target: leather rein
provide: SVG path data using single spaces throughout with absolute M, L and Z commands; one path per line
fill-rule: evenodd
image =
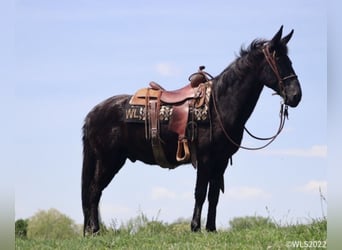
M 276 62 L 275 51 L 271 54 L 269 49 L 269 45 L 265 44 L 262 50 L 265 56 L 267 62 L 276 76 L 278 83 L 280 92 L 284 102 L 281 103 L 279 116 L 280 116 L 280 123 L 277 131 L 274 136 L 264 138 L 255 136 L 244 126 L 244 130 L 252 137 L 258 140 L 265 140 L 269 141 L 264 145 L 259 147 L 247 147 L 240 144 L 236 143 L 226 131 L 222 122 L 220 114 L 217 108 L 216 101 L 214 94 L 214 91 L 210 91 L 213 98 L 213 103 L 214 109 L 218 118 L 219 124 L 223 132 L 226 137 L 231 143 L 239 148 L 250 150 L 259 150 L 264 148 L 270 145 L 277 137 L 281 132 L 284 127 L 285 121 L 288 117 L 288 105 L 285 104 L 286 98 L 285 90 L 284 81 L 293 78 L 297 78 L 297 75 L 293 74 L 282 78 L 278 69 L 278 66 Z

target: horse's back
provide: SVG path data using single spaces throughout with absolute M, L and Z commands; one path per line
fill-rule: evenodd
M 118 145 L 118 143 L 123 136 L 123 132 L 122 129 L 124 125 L 124 120 L 125 106 L 128 102 L 131 96 L 129 95 L 116 95 L 118 96 L 113 96 L 96 105 L 86 116 L 83 128 L 83 138 L 87 138 L 90 142 L 93 147 L 95 147 L 96 151 L 105 151 L 110 150 L 110 148 Z
M 131 96 L 129 95 L 116 95 L 118 96 L 113 96 L 103 101 L 95 106 L 87 115 L 85 119 L 85 125 L 89 125 L 95 123 L 99 123 L 111 121 L 122 122 L 124 121 L 124 108 L 126 104 Z

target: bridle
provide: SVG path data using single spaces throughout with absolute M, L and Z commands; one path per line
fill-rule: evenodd
M 280 115 L 280 123 L 277 131 L 274 136 L 264 138 L 255 136 L 244 126 L 244 130 L 252 137 L 259 140 L 265 140 L 269 141 L 264 145 L 259 147 L 247 147 L 237 143 L 231 138 L 225 129 L 222 122 L 221 117 L 217 108 L 214 93 L 214 91 L 210 91 L 213 98 L 213 103 L 214 109 L 218 118 L 219 123 L 222 130 L 227 139 L 234 145 L 240 148 L 248 150 L 257 150 L 262 149 L 270 145 L 277 137 L 281 132 L 285 124 L 285 120 L 288 119 L 288 105 L 285 104 L 286 100 L 284 81 L 289 80 L 287 79 L 297 78 L 297 75 L 293 74 L 285 77 L 281 77 L 276 60 L 275 52 L 270 53 L 269 45 L 267 42 L 262 49 L 264 55 L 267 62 L 276 76 L 278 83 L 280 94 L 284 101 L 281 103 L 279 117 Z
M 277 63 L 276 62 L 276 56 L 275 51 L 271 54 L 268 43 L 266 43 L 263 48 L 262 50 L 266 60 L 274 73 L 277 79 L 280 93 L 285 103 L 286 101 L 286 97 L 285 90 L 284 81 L 289 80 L 287 79 L 297 78 L 297 75 L 295 74 L 290 74 L 290 75 L 285 77 L 281 77 L 280 74 Z

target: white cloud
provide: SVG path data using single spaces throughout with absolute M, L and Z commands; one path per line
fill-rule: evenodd
M 181 71 L 178 67 L 170 63 L 166 62 L 161 62 L 163 63 L 158 63 L 155 65 L 155 69 L 160 75 L 165 76 L 176 76 L 180 75 Z
M 228 198 L 240 200 L 247 200 L 252 199 L 263 198 L 263 199 L 271 197 L 271 194 L 267 192 L 260 188 L 243 186 L 241 187 L 233 187 L 228 189 L 226 194 Z
M 181 200 L 185 200 L 190 199 L 193 197 L 190 192 L 185 192 L 179 193 L 175 192 L 163 187 L 154 187 L 151 192 L 151 198 L 154 200 L 167 199 L 174 200 L 176 199 Z
M 326 194 L 327 192 L 327 181 L 321 180 L 323 181 L 315 180 L 310 180 L 309 182 L 304 185 L 299 187 L 298 190 L 305 193 L 319 194 L 319 190 L 321 190 L 322 194 Z
M 316 157 L 323 158 L 327 157 L 327 145 L 313 145 L 312 147 L 308 148 L 297 148 L 289 149 L 271 150 L 267 150 L 261 151 L 262 154 L 269 155 L 289 156 L 304 157 Z

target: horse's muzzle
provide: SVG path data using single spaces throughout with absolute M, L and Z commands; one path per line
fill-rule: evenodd
M 302 96 L 302 92 L 298 81 L 295 81 L 294 83 L 288 86 L 287 85 L 285 89 L 286 97 L 285 104 L 290 106 L 291 107 L 295 107 L 300 103 Z

